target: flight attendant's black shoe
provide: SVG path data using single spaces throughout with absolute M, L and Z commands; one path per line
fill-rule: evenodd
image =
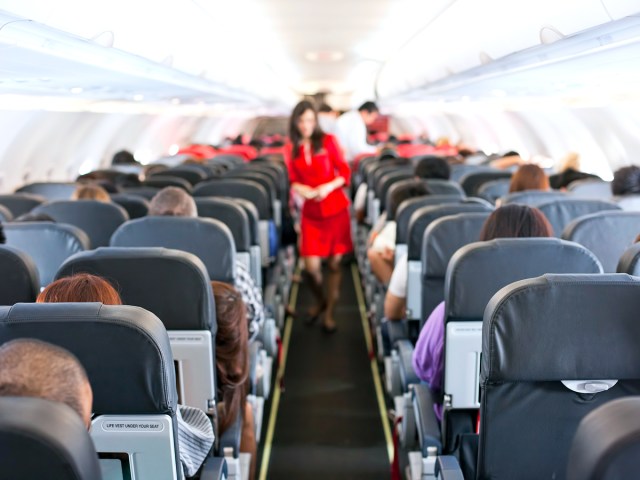
M 316 323 L 322 314 L 326 311 L 327 305 L 326 303 L 321 304 L 321 305 L 310 308 L 307 312 L 307 316 L 304 322 L 308 325 L 312 325 Z
M 334 320 L 328 323 L 327 324 L 326 319 L 322 324 L 321 328 L 324 333 L 331 334 L 335 333 L 337 330 L 337 326 Z

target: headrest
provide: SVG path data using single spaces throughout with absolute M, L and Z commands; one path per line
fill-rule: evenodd
M 451 259 L 447 270 L 445 282 L 445 298 L 448 318 L 458 318 L 477 319 L 481 318 L 487 304 L 493 295 L 504 286 L 519 280 L 535 277 L 548 273 L 602 273 L 601 265 L 595 256 L 581 245 L 553 238 L 503 238 L 489 241 L 472 243 L 458 250 Z
M 252 180 L 232 178 L 223 179 L 202 182 L 195 186 L 192 193 L 194 197 L 211 196 L 218 196 L 237 197 L 246 199 L 252 202 L 258 210 L 260 220 L 270 220 L 272 217 L 272 206 L 269 201 L 269 195 L 263 186 Z
M 430 191 L 435 195 L 457 195 L 464 199 L 465 194 L 460 185 L 455 182 L 449 180 L 433 179 L 426 179 L 425 182 Z
M 466 175 L 470 173 L 485 172 L 500 172 L 501 170 L 491 167 L 484 165 L 477 165 L 465 163 L 466 164 L 457 164 L 451 165 L 451 171 L 450 180 L 460 183 L 460 180 Z
M 36 207 L 32 212 L 47 214 L 57 222 L 75 225 L 84 231 L 90 239 L 92 248 L 109 245 L 109 240 L 113 232 L 123 223 L 129 219 L 125 209 L 114 203 L 107 203 L 94 200 L 87 200 L 75 201 L 69 200 L 67 201 L 57 201 Z
M 55 274 L 60 266 L 67 258 L 76 253 L 90 249 L 90 241 L 85 232 L 72 225 L 48 222 L 22 222 L 6 224 L 4 229 L 7 240 L 7 244 L 20 249 L 29 255 L 37 267 L 41 286 L 45 286 L 52 282 Z
M 0 204 L 0 222 L 8 222 L 12 220 L 13 220 L 13 215 L 9 209 L 3 205 Z
M 502 205 L 513 204 L 521 204 L 531 206 L 535 206 L 555 200 L 564 200 L 569 198 L 566 193 L 555 191 L 528 190 L 524 191 L 509 193 L 504 196 L 502 200 Z
M 592 411 L 580 422 L 570 449 L 567 465 L 567 480 L 611 480 L 625 478 L 634 478 L 637 474 L 637 460 L 640 453 L 640 397 L 627 397 L 610 401 Z
M 93 390 L 93 411 L 97 414 L 162 414 L 175 415 L 177 398 L 173 359 L 166 329 L 156 316 L 142 308 L 130 306 L 105 306 L 99 303 L 23 303 L 10 307 L 0 307 L 0 344 L 19 338 L 33 338 L 61 346 L 75 355 L 86 370 Z
M 482 185 L 489 181 L 512 177 L 512 173 L 504 170 L 483 170 L 479 171 L 472 171 L 462 176 L 459 181 L 460 184 L 467 196 L 475 196 Z
M 143 186 L 147 186 L 159 188 L 174 187 L 181 188 L 187 192 L 191 192 L 191 184 L 183 178 L 176 176 L 171 176 L 168 170 L 164 170 L 154 175 L 148 176 L 142 184 Z
M 131 187 L 123 188 L 123 193 L 129 195 L 133 195 L 145 198 L 145 199 L 149 201 L 162 189 L 148 186 L 141 186 L 139 187 Z
M 272 202 L 277 196 L 277 185 L 270 176 L 263 172 L 241 169 L 243 170 L 235 169 L 224 174 L 224 179 L 244 179 L 256 182 L 264 188 L 266 193 L 267 193 L 269 202 Z
M 620 258 L 627 248 L 631 246 L 640 232 L 640 212 L 616 211 L 605 211 L 577 218 L 565 227 L 562 238 L 579 243 L 590 249 L 599 259 L 606 273 L 615 273 Z
M 590 179 L 572 181 L 567 188 L 574 196 L 582 198 L 590 198 L 606 200 L 611 198 L 612 194 L 610 182 Z
M 230 199 L 219 197 L 199 197 L 195 199 L 199 216 L 219 220 L 229 228 L 232 234 L 237 252 L 248 252 L 251 246 L 248 216 L 243 207 L 239 205 Z
M 224 197 L 202 197 L 205 198 L 224 198 L 232 201 L 243 208 L 248 217 L 250 234 L 251 241 L 251 245 L 259 245 L 259 213 L 255 205 L 248 200 L 240 198 Z
M 187 181 L 192 186 L 201 181 L 205 180 L 208 176 L 210 172 L 206 172 L 199 168 L 194 168 L 190 165 L 183 165 L 171 168 L 162 173 L 164 173 L 173 177 L 178 177 L 183 179 Z
M 4 206 L 10 210 L 14 218 L 15 218 L 30 211 L 37 206 L 46 202 L 45 198 L 39 195 L 24 193 L 18 193 L 14 194 L 8 194 L 0 195 L 0 205 Z
M 380 198 L 381 207 L 384 211 L 387 205 L 388 190 L 398 183 L 405 184 L 408 182 L 416 182 L 412 168 L 408 170 L 393 170 L 385 173 L 378 178 L 374 189 L 376 197 Z
M 8 245 L 0 245 L 0 305 L 12 305 L 19 302 L 34 302 L 40 289 L 40 285 L 37 268 L 33 260 L 24 252 Z
M 437 206 L 429 206 L 420 208 L 413 213 L 409 221 L 408 246 L 408 260 L 420 260 L 423 235 L 430 223 L 439 218 L 460 213 L 485 212 L 489 212 L 493 209 L 482 204 L 474 203 L 459 203 L 457 204 L 449 204 Z
M 207 268 L 210 279 L 229 283 L 233 283 L 235 276 L 235 246 L 232 235 L 228 228 L 217 220 L 206 218 L 196 218 L 161 216 L 152 216 L 129 221 L 118 228 L 114 233 L 111 239 L 111 246 L 120 247 L 161 247 L 170 248 L 192 253 L 201 259 Z
M 462 199 L 457 195 L 427 195 L 406 200 L 400 204 L 396 213 L 395 217 L 398 227 L 396 234 L 397 243 L 407 244 L 409 222 L 411 215 L 419 208 L 427 206 L 449 204 L 460 203 Z M 387 221 L 394 220 L 388 216 Z
M 59 182 L 37 182 L 25 185 L 16 190 L 16 193 L 28 193 L 42 196 L 43 197 L 50 201 L 61 200 L 69 200 L 76 189 L 77 185 L 75 183 Z
M 483 349 L 481 375 L 483 381 L 550 381 L 596 379 L 640 380 L 640 322 L 637 314 L 640 309 L 640 280 L 624 274 L 578 275 L 549 275 L 520 281 L 507 286 L 496 293 L 486 307 L 483 324 Z
M 87 429 L 76 412 L 65 404 L 37 398 L 19 397 L 1 397 L 0 403 L 0 470 L 5 478 L 27 479 L 46 478 L 65 480 L 100 480 L 102 476 L 95 448 Z
M 626 211 L 640 211 L 640 195 L 638 194 L 633 195 L 629 194 L 628 195 L 618 196 L 613 198 L 612 201 L 622 209 Z
M 481 212 L 479 213 L 464 213 L 438 218 L 427 227 L 423 236 L 421 256 L 423 278 L 443 277 L 444 279 L 449 261 L 455 252 L 461 247 L 478 241 L 482 227 L 491 212 Z
M 582 216 L 602 211 L 620 210 L 620 207 L 613 203 L 598 200 L 580 199 L 568 199 L 556 200 L 536 205 L 547 218 L 553 228 L 555 236 L 560 236 L 566 226 L 573 220 Z
M 494 180 L 483 183 L 478 190 L 477 194 L 479 197 L 487 200 L 494 204 L 495 204 L 497 199 L 503 197 L 507 195 L 510 187 L 510 179 L 506 178 L 502 179 Z
M 208 274 L 205 266 L 197 256 L 183 251 L 152 247 L 102 247 L 95 250 L 76 254 L 65 262 L 57 273 L 56 279 L 79 273 L 89 273 L 106 278 L 118 291 L 124 304 L 139 306 L 151 312 L 161 319 L 167 330 L 210 330 L 215 334 L 216 317 L 214 300 Z
M 635 243 L 623 252 L 619 260 L 616 271 L 619 273 L 626 273 L 630 275 L 636 276 L 640 276 L 640 243 Z
M 130 219 L 140 218 L 148 214 L 150 204 L 148 200 L 141 196 L 129 194 L 112 194 L 110 196 L 112 201 L 124 208 L 127 212 Z

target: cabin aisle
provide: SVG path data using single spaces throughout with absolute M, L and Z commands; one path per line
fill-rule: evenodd
M 352 267 L 345 265 L 340 300 L 336 309 L 338 331 L 332 335 L 325 334 L 318 324 L 307 326 L 302 319 L 294 319 L 284 378 L 285 390 L 282 394 L 275 428 L 270 462 L 266 479 L 389 479 L 389 462 L 384 433 L 370 366 L 355 288 Z M 312 301 L 311 293 L 305 286 L 300 287 L 296 309 L 304 313 Z

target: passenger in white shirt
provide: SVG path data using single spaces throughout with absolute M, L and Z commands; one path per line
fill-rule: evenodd
M 377 147 L 367 144 L 367 126 L 373 123 L 377 118 L 379 114 L 379 110 L 377 106 L 374 102 L 369 101 L 361 105 L 357 111 L 353 110 L 345 113 L 337 119 L 335 127 L 335 135 L 338 137 L 340 144 L 344 151 L 346 160 L 351 163 L 358 155 L 368 153 L 376 153 Z
M 317 118 L 321 128 L 324 133 L 334 134 L 337 117 L 337 112 L 332 109 L 328 104 L 323 102 L 319 105 Z

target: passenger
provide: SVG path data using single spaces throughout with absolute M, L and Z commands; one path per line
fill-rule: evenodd
M 361 105 L 357 111 L 353 110 L 345 113 L 338 117 L 335 127 L 335 133 L 344 151 L 345 158 L 348 162 L 352 162 L 359 155 L 369 153 L 376 153 L 377 149 L 376 147 L 367 143 L 367 127 L 373 123 L 377 118 L 379 114 L 378 106 L 373 102 L 369 101 Z
M 421 158 L 415 166 L 414 173 L 417 178 L 424 179 L 432 179 L 449 180 L 451 171 L 449 164 L 444 158 L 433 155 L 429 155 Z
M 561 190 L 559 189 L 565 190 L 569 184 L 575 181 L 585 179 L 602 180 L 598 176 L 580 171 L 580 156 L 575 152 L 569 152 L 560 162 L 558 173 L 550 176 L 549 180 L 551 188 Z
M 196 408 L 178 404 L 177 416 L 180 454 L 180 459 L 185 475 L 189 477 L 195 475 L 204 461 L 213 445 L 214 434 L 211 422 L 204 412 Z M 81 273 L 59 279 L 47 286 L 37 297 L 36 303 L 92 302 L 98 302 L 108 305 L 123 305 L 118 293 L 111 284 L 101 277 L 85 273 Z
M 337 114 L 327 103 L 323 102 L 318 106 L 318 121 L 321 128 L 324 133 L 334 134 L 337 118 Z
M 73 193 L 71 199 L 74 200 L 94 200 L 106 203 L 109 203 L 111 200 L 109 195 L 105 189 L 95 184 L 80 184 Z
M 621 168 L 615 172 L 611 186 L 613 196 L 620 196 L 636 194 L 640 194 L 640 167 L 634 165 Z
M 521 165 L 526 164 L 526 160 L 522 159 L 519 153 L 515 151 L 509 151 L 497 158 L 489 161 L 488 163 L 491 167 L 501 169 L 508 169 L 512 167 Z
M 445 302 L 443 300 L 433 311 L 428 318 L 421 331 L 413 353 L 412 363 L 416 375 L 430 386 L 431 390 L 437 395 L 441 393 L 443 385 L 444 359 L 443 351 L 444 343 Z M 484 223 L 480 235 L 480 241 L 487 241 L 498 238 L 551 237 L 553 233 L 552 227 L 542 212 L 536 208 L 517 204 L 510 204 L 494 210 Z M 442 403 L 436 403 L 434 407 L 438 419 L 442 420 Z
M 295 106 L 290 118 L 290 144 L 286 151 L 286 160 L 292 190 L 305 199 L 301 214 L 301 240 L 300 253 L 305 265 L 305 271 L 309 278 L 308 283 L 317 302 L 316 306 L 309 311 L 309 323 L 317 320 L 321 314 L 325 313 L 322 324 L 323 331 L 333 333 L 337 329 L 334 317 L 334 308 L 338 300 L 342 273 L 341 260 L 343 255 L 353 252 L 349 211 L 349 200 L 342 188 L 350 181 L 350 171 L 334 136 L 322 133 L 317 121 L 317 114 L 312 103 L 308 101 L 302 101 Z M 324 293 L 321 258 L 328 258 L 327 294 Z
M 249 370 L 248 345 L 248 331 L 244 319 L 246 315 L 245 308 L 241 297 L 236 289 L 229 285 L 221 282 L 211 281 L 215 300 L 217 324 L 216 341 L 216 364 L 220 413 L 219 431 L 221 436 L 229 427 L 241 411 L 243 420 L 241 437 L 240 450 L 251 454 L 250 479 L 255 478 L 255 470 L 257 458 L 256 451 L 255 425 L 251 404 L 247 402 Z
M 241 262 L 236 262 L 236 276 L 234 285 L 241 294 L 246 306 L 247 318 L 249 325 L 250 339 L 255 338 L 264 322 L 265 318 L 262 293 L 255 284 L 249 272 Z M 166 187 L 156 194 L 150 202 L 148 216 L 162 216 L 197 217 L 197 207 L 193 198 L 181 188 L 175 187 Z
M 392 275 L 394 263 L 396 238 L 396 221 L 387 221 L 379 234 L 375 236 L 370 248 L 367 249 L 367 256 L 369 260 L 372 271 L 378 280 L 384 285 L 388 285 Z M 390 203 L 387 210 L 394 219 L 400 205 L 406 200 L 427 195 L 431 192 L 423 182 L 416 182 L 405 188 L 399 189 L 393 192 L 390 199 Z
M 63 348 L 48 343 L 33 339 L 16 339 L 3 344 L 0 349 L 0 397 L 34 397 L 65 404 L 78 414 L 85 426 L 89 429 L 91 425 L 91 417 L 93 397 L 91 387 L 86 372 L 76 357 Z
M 550 190 L 549 179 L 543 170 L 538 166 L 534 164 L 525 164 L 518 168 L 518 169 L 512 176 L 509 189 L 509 193 L 525 191 L 526 190 L 537 190 L 546 191 Z
M 141 165 L 135 159 L 134 155 L 130 152 L 126 150 L 122 150 L 117 152 L 113 156 L 112 161 L 112 165 Z

